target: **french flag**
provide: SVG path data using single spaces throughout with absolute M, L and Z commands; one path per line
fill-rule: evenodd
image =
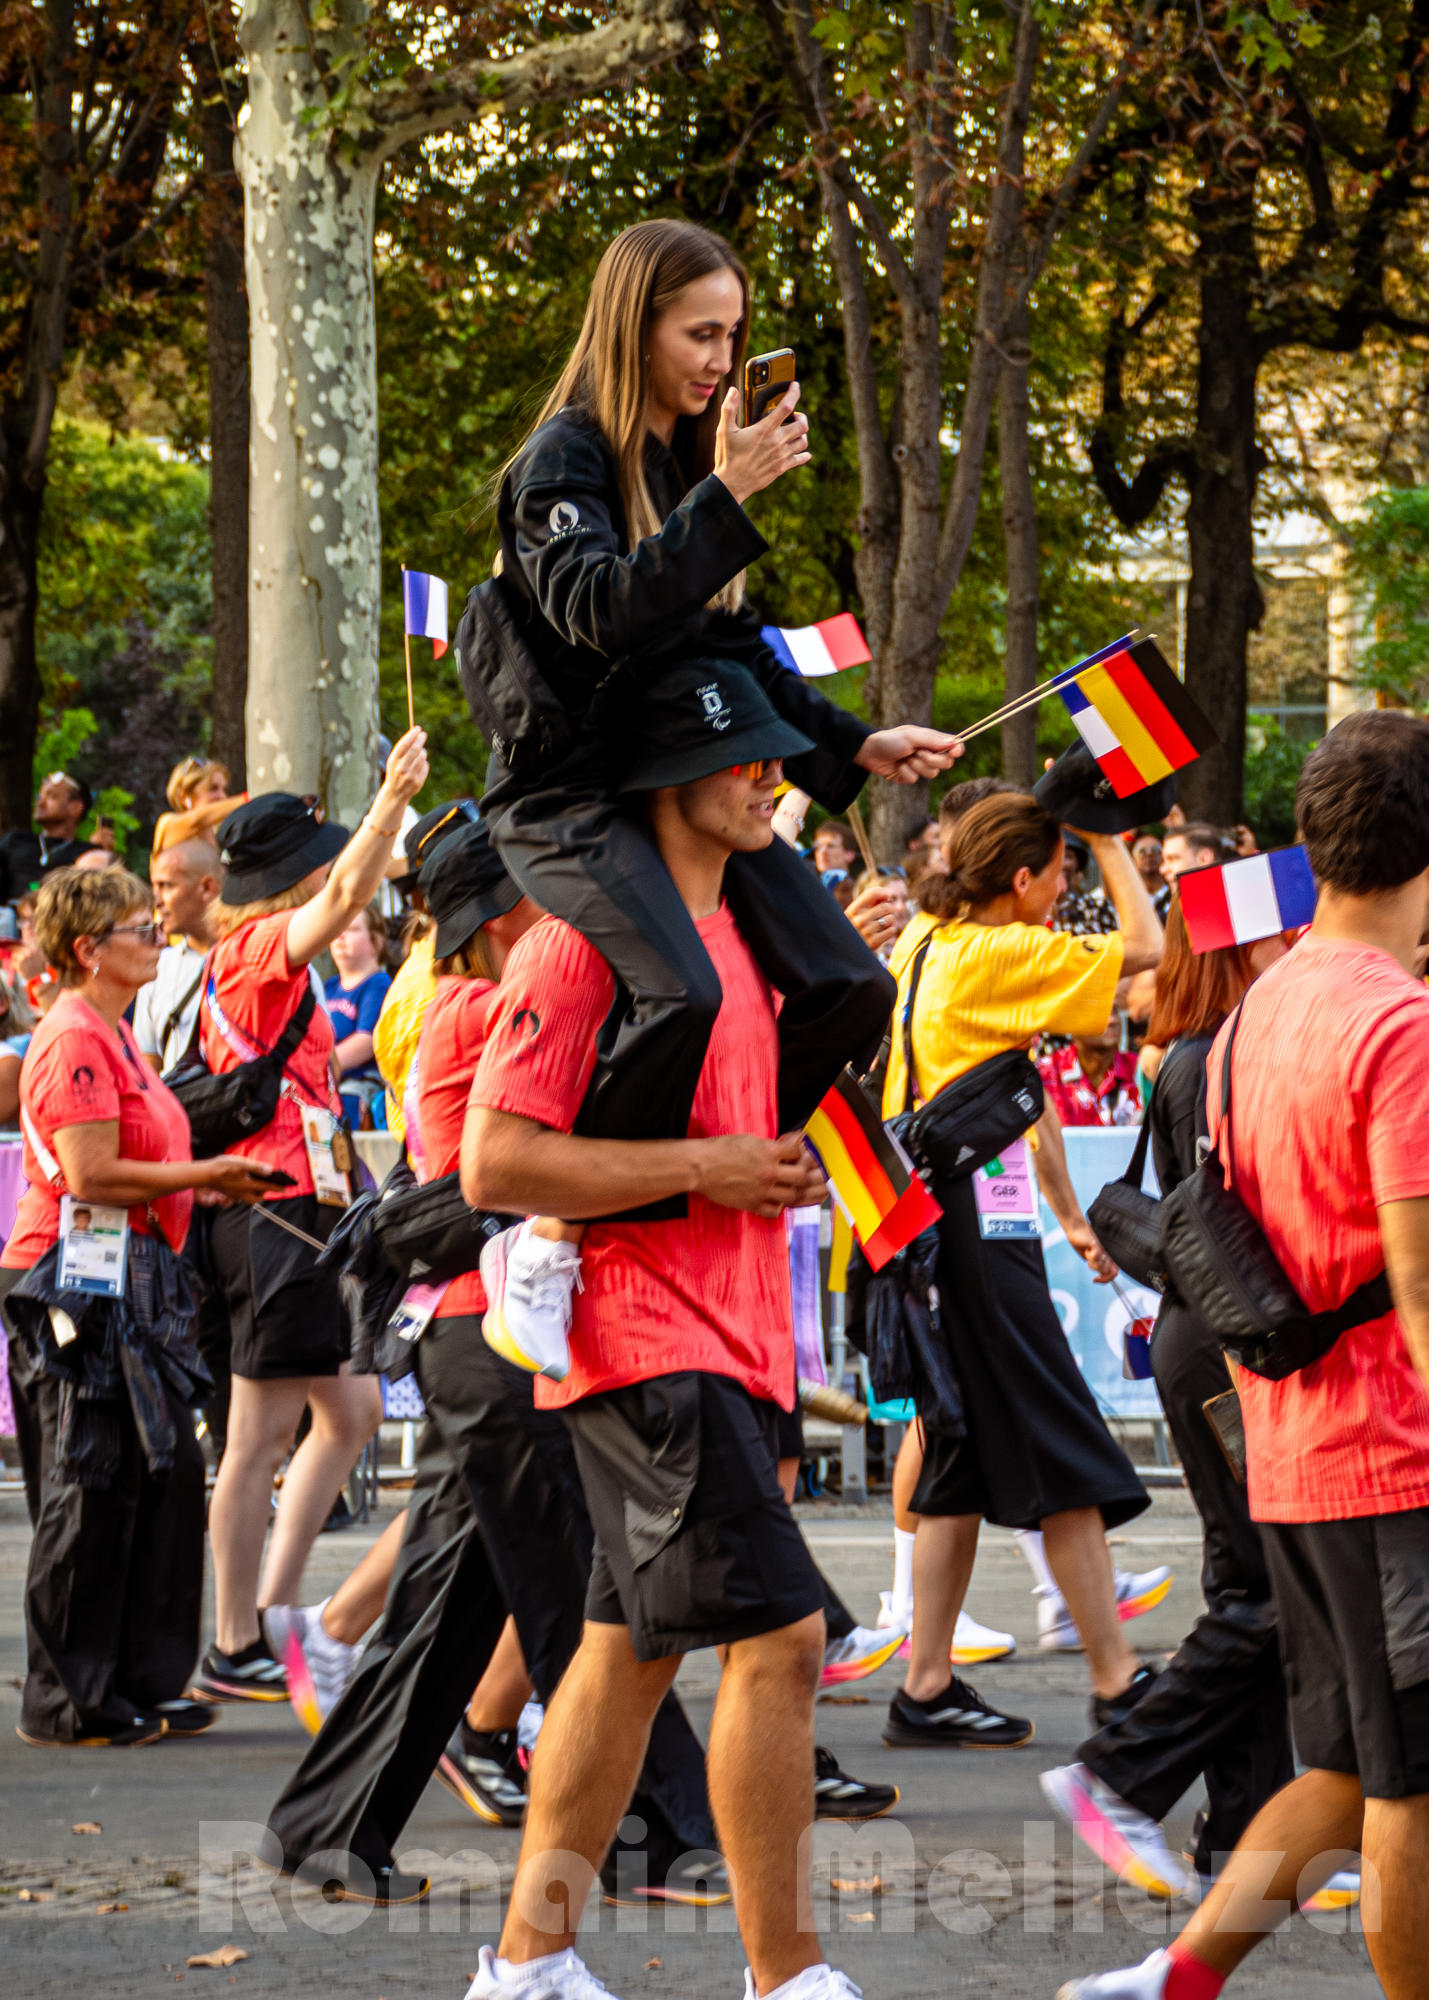
M 428 636 L 433 642 L 433 658 L 440 658 L 448 647 L 448 586 L 445 580 L 435 576 L 403 568 L 404 629 L 408 636 Z
M 1305 847 L 1299 845 L 1181 874 L 1176 885 L 1194 954 L 1251 942 L 1311 923 L 1316 908 L 1316 886 Z
M 783 665 L 803 677 L 820 677 L 870 661 L 871 654 L 857 621 L 851 613 L 845 613 L 805 628 L 762 627 L 761 636 Z

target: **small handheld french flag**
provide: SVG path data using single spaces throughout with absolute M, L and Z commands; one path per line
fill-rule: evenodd
M 868 662 L 872 656 L 857 621 L 851 613 L 845 613 L 805 628 L 762 627 L 761 636 L 783 665 L 804 677 L 819 677 Z
M 1183 873 L 1176 883 L 1193 953 L 1253 942 L 1310 923 L 1314 917 L 1317 891 L 1306 848 L 1299 845 Z
M 448 648 L 448 584 L 439 577 L 403 568 L 404 629 L 408 636 L 428 636 L 433 642 L 433 658 L 440 658 Z

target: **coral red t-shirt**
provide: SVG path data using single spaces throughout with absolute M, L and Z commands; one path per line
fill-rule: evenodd
M 209 1010 L 207 984 L 200 1009 L 202 1055 L 213 1074 L 222 1074 L 275 1046 L 311 983 L 308 966 L 289 968 L 285 942 L 294 911 L 283 911 L 243 923 L 216 947 L 212 977 L 219 1006 L 240 1045 L 236 1049 L 218 1028 Z M 314 1191 L 303 1138 L 299 1106 L 285 1091 L 272 1122 L 255 1135 L 230 1144 L 225 1151 L 281 1168 L 294 1177 L 295 1187 L 277 1189 L 264 1200 L 291 1198 Z M 329 1063 L 336 1042 L 328 1015 L 317 1005 L 302 1042 L 285 1067 L 285 1082 L 306 1103 L 339 1112 L 341 1107 L 331 1087 Z
M 143 1060 L 128 1024 L 121 1021 L 117 1033 L 75 993 L 63 994 L 34 1033 L 21 1070 L 21 1105 L 53 1159 L 55 1131 L 72 1125 L 119 1121 L 119 1158 L 157 1162 L 187 1160 L 192 1157 L 188 1118 L 179 1102 Z M 26 1130 L 22 1163 L 29 1185 L 19 1204 L 15 1224 L 0 1256 L 0 1267 L 30 1269 L 58 1239 L 63 1182 L 52 1184 Z M 182 1190 L 129 1210 L 130 1227 L 139 1233 L 151 1233 L 150 1210 L 172 1249 L 181 1250 L 187 1234 L 193 1203 L 192 1191 Z
M 486 1025 L 496 985 L 483 979 L 451 979 L 440 983 L 428 1006 L 414 1062 L 416 1072 L 417 1132 L 408 1123 L 406 1143 L 420 1182 L 435 1180 L 457 1169 L 468 1098 L 486 1038 Z M 435 1314 L 439 1318 L 485 1313 L 487 1302 L 479 1271 L 463 1273 L 451 1282 Z
M 582 1240 L 582 1290 L 575 1294 L 570 1373 L 561 1385 L 537 1377 L 537 1403 L 546 1408 L 670 1372 L 695 1370 L 732 1376 L 756 1397 L 791 1407 L 794 1375 L 791 1283 L 784 1221 L 763 1219 L 689 1195 L 687 1219 L 644 1223 L 592 1223 Z M 606 960 L 573 929 L 548 916 L 522 937 L 507 960 L 488 1024 L 487 1042 L 470 1095 L 471 1105 L 513 1113 L 561 1131 L 571 1131 L 593 1069 L 599 1029 L 610 1009 L 615 986 Z M 778 1034 L 772 993 L 726 906 L 696 925 L 721 982 L 723 996 L 692 1107 L 689 1137 L 741 1134 L 777 1137 Z
M 1380 949 L 1323 939 L 1312 932 L 1255 983 L 1244 1006 L 1232 1063 L 1232 1185 L 1259 1221 L 1286 1273 L 1312 1311 L 1331 1310 L 1384 1266 L 1376 1209 L 1382 1204 L 1429 1195 L 1429 992 Z M 1264 1522 L 1311 1522 L 1395 1513 L 1429 1505 L 1429 1393 L 1413 1366 L 1394 1312 L 1343 1334 L 1323 1359 L 1277 1383 L 1240 1371 L 1251 1514 Z M 1228 1030 L 1222 1029 L 1208 1062 L 1208 1106 L 1213 1135 L 1219 1124 L 1221 1066 Z

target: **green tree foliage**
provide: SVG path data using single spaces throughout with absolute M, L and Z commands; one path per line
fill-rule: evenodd
M 1417 486 L 1378 494 L 1370 503 L 1365 521 L 1353 531 L 1351 573 L 1366 592 L 1366 610 L 1374 636 L 1362 658 L 1361 675 L 1365 684 L 1393 695 L 1397 699 L 1422 708 L 1429 693 L 1429 487 Z
M 40 601 L 37 646 L 42 678 L 42 734 L 36 757 L 36 776 L 61 764 L 87 780 L 99 796 L 108 787 L 122 787 L 128 803 L 109 797 L 98 809 L 123 814 L 146 838 L 164 804 L 164 787 L 173 762 L 205 747 L 212 605 L 206 473 L 194 464 L 166 459 L 151 445 L 110 438 L 97 426 L 66 422 L 57 425 L 51 447 L 48 496 L 39 549 Z
M 1248 726 L 1244 779 L 1245 816 L 1263 850 L 1292 843 L 1296 840 L 1295 795 L 1301 769 L 1313 743 L 1288 739 L 1274 718 L 1253 718 Z

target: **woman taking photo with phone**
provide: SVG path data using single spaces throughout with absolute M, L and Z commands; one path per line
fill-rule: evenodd
M 744 570 L 769 547 L 744 510 L 748 500 L 812 461 L 796 381 L 761 421 L 741 430 L 736 421 L 750 313 L 748 276 L 728 243 L 705 229 L 672 220 L 641 223 L 618 236 L 600 261 L 575 350 L 530 435 L 505 470 L 496 511 L 500 542 L 497 578 L 474 594 L 456 636 L 459 671 L 476 709 L 495 657 L 487 614 L 493 610 L 531 675 L 543 682 L 569 746 L 534 766 L 493 755 L 484 805 L 501 857 L 526 893 L 595 943 L 623 982 L 631 1004 L 597 1063 L 581 1124 L 592 1137 L 683 1137 L 721 992 L 709 958 L 641 819 L 620 797 L 631 711 L 653 674 L 673 659 L 737 659 L 749 667 L 781 713 L 816 746 L 787 764 L 789 779 L 831 810 L 843 810 L 871 772 L 909 782 L 946 768 L 960 748 L 953 737 L 922 728 L 871 731 L 779 663 L 744 603 Z M 781 1129 L 800 1126 L 847 1060 L 871 1061 L 886 1025 L 892 986 L 796 855 L 781 844 L 730 860 L 724 884 L 728 902 L 763 971 L 787 998 L 781 1018 Z M 530 1352 L 553 1344 L 538 1322 L 552 1309 L 566 1331 L 577 1264 L 552 1224 L 549 1243 L 523 1230 L 506 1256 L 500 1308 L 506 1331 Z M 730 724 L 715 693 L 705 719 L 715 735 Z
M 162 1733 L 192 1733 L 214 1720 L 209 1704 L 182 1700 L 198 1652 L 203 1571 L 204 1463 L 191 1416 L 208 1383 L 193 1336 L 197 1310 L 179 1266 L 196 1191 L 242 1203 L 259 1200 L 272 1184 L 260 1156 L 192 1160 L 188 1121 L 181 1105 L 143 1060 L 124 1015 L 156 970 L 165 939 L 154 923 L 149 888 L 123 868 L 97 872 L 68 868 L 51 874 L 38 891 L 35 940 L 58 977 L 60 995 L 36 1031 L 24 1059 L 20 1085 L 26 1191 L 0 1262 L 11 1383 L 33 1536 L 26 1582 L 27 1672 L 18 1731 L 27 1742 L 51 1747 L 155 1742 Z M 60 1280 L 116 1273 L 114 1296 L 76 1294 Z M 73 1254 L 87 1269 L 62 1271 L 66 1242 L 88 1235 Z M 118 1366 L 122 1339 L 131 1365 Z
M 306 1024 L 284 1068 L 282 1090 L 272 1123 L 232 1150 L 262 1156 L 290 1178 L 263 1203 L 274 1219 L 232 1209 L 216 1217 L 212 1252 L 232 1327 L 232 1394 L 226 1447 L 209 1510 L 215 1579 L 216 1641 L 204 1656 L 197 1686 L 216 1699 L 286 1700 L 285 1677 L 262 1632 L 259 1605 L 295 1605 L 307 1555 L 353 1465 L 382 1420 L 378 1381 L 348 1375 L 349 1331 L 334 1271 L 318 1270 L 311 1238 L 324 1243 L 350 1197 L 346 1135 L 331 1078 L 333 1027 L 312 992 L 311 964 L 368 904 L 382 878 L 405 806 L 427 780 L 425 733 L 417 728 L 396 744 L 375 802 L 355 833 L 321 821 L 317 809 L 286 793 L 267 793 L 239 807 L 218 829 L 228 873 L 213 916 L 218 938 L 199 1007 L 200 1046 L 206 1066 L 217 1076 L 275 1048 L 306 1012 Z M 264 1562 L 275 1476 L 289 1453 L 306 1405 L 313 1424 L 288 1464 Z
M 1006 1528 L 1043 1530 L 1045 1553 L 1085 1646 L 1099 1721 L 1112 1719 L 1151 1679 L 1123 1638 L 1105 1533 L 1151 1504 L 1128 1459 L 1110 1435 L 1072 1357 L 1050 1297 L 1036 1223 L 1036 1191 L 1021 1140 L 1002 1151 L 999 1176 L 935 1171 L 934 1191 L 942 1207 L 940 1300 L 943 1325 L 964 1401 L 967 1435 L 957 1440 L 931 1431 L 910 1510 L 918 1519 L 913 1557 L 915 1610 L 910 1671 L 890 1710 L 884 1741 L 910 1747 L 1025 1743 L 1033 1733 L 1030 1721 L 997 1715 L 961 1682 L 949 1716 L 949 1656 L 983 1518 Z M 949 835 L 939 915 L 925 914 L 907 927 L 893 956 L 900 989 L 895 1021 L 908 1020 L 913 1072 L 909 1077 L 901 1033 L 894 1035 L 883 1098 L 886 1118 L 927 1101 L 1008 1051 L 1025 1050 L 1037 1033 L 1092 1034 L 1106 1027 L 1119 977 L 1157 964 L 1163 936 L 1142 882 L 1119 838 L 1087 836 L 1122 928 L 1107 937 L 1049 932 L 1045 923 L 1064 886 L 1062 827 L 1031 796 L 1010 792 L 987 797 L 966 812 Z M 1077 1247 L 1094 1269 L 1107 1262 L 1090 1229 Z M 1005 1233 L 1012 1214 L 1027 1218 L 1023 1234 Z

